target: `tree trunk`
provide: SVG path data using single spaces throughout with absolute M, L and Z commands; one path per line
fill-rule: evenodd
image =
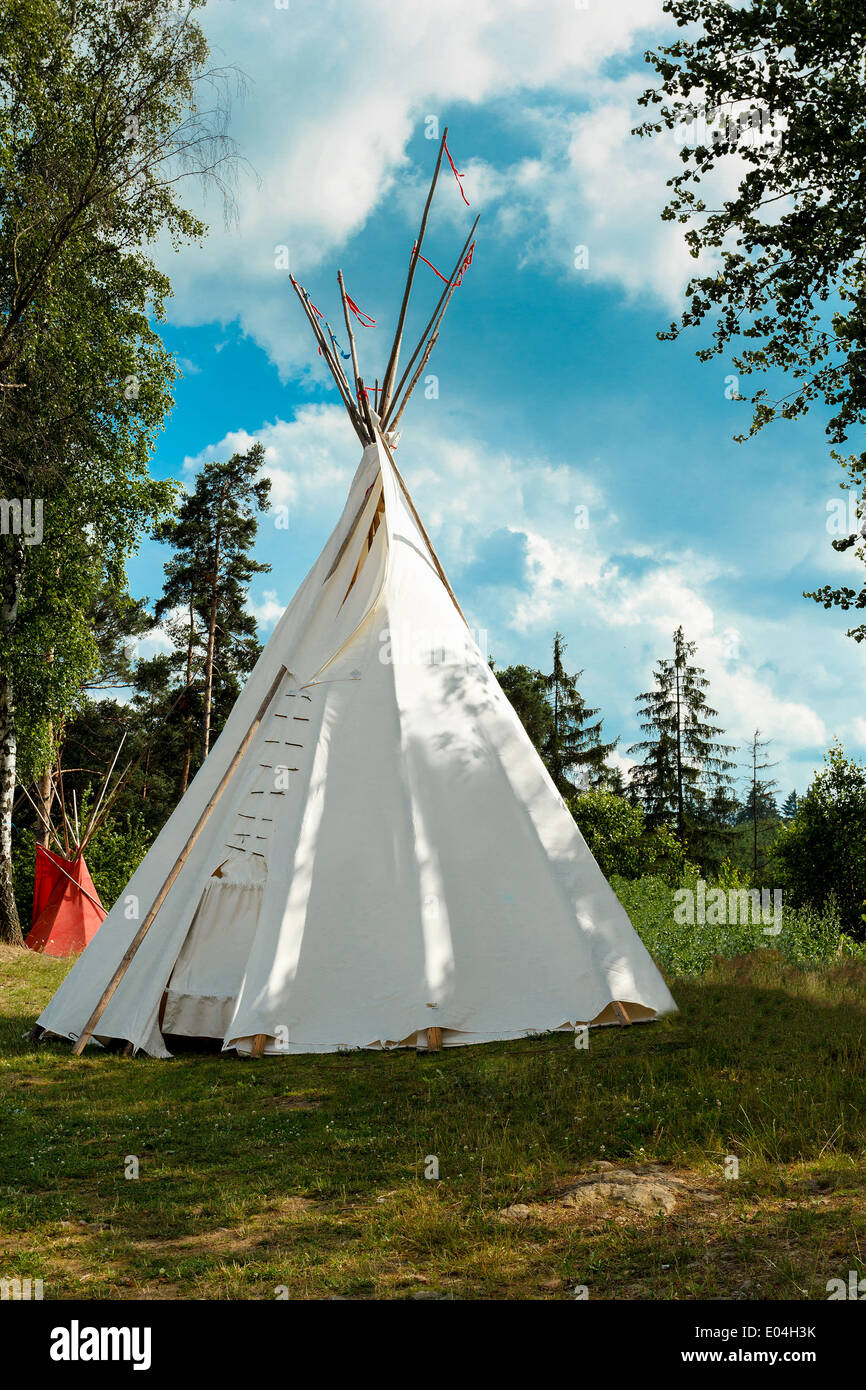
M 684 816 L 681 736 L 681 710 L 679 666 L 675 664 L 676 686 L 676 754 L 677 776 L 677 813 L 678 837 L 680 845 L 684 848 Z
M 22 946 L 23 938 L 15 900 L 12 872 L 12 804 L 16 778 L 16 738 L 11 681 L 5 676 L 0 674 L 0 942 Z
M 752 785 L 753 813 L 753 872 L 757 877 L 758 865 L 758 815 L 757 792 L 757 732 L 753 746 L 753 781 Z
M 226 485 L 224 482 L 219 496 L 214 546 L 213 571 L 211 577 L 211 599 L 208 620 L 208 635 L 205 671 L 204 709 L 202 743 L 202 759 L 206 759 L 209 753 L 213 679 L 214 652 L 218 602 L 220 553 L 221 547 L 221 510 Z
M 37 780 L 35 802 L 41 818 L 38 818 L 35 830 L 37 840 L 43 848 L 48 849 L 50 845 L 50 835 L 46 823 L 50 822 L 50 818 L 55 792 L 52 770 L 49 766 Z M 49 725 L 49 739 L 52 732 Z
M 8 670 L 0 670 L 0 942 L 22 946 L 23 938 L 15 900 L 12 870 L 12 808 L 16 778 L 16 764 L 17 746 L 12 683 Z M 18 537 L 8 537 L 3 556 L 2 590 L 0 597 L 0 663 L 16 620 L 25 555 L 24 547 Z
M 182 768 L 180 787 L 180 798 L 184 795 L 188 785 L 192 751 L 191 724 L 188 705 L 191 695 L 193 656 L 195 629 L 195 609 L 194 594 L 191 592 L 189 607 L 189 631 L 187 649 L 186 680 L 186 694 L 184 702 L 184 762 Z
M 185 793 L 188 785 L 191 762 L 191 744 L 187 730 L 184 753 L 184 760 L 182 768 L 180 787 L 180 796 L 182 797 Z

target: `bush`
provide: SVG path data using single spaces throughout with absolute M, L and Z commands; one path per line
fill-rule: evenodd
M 26 937 L 32 924 L 32 911 L 35 873 L 35 837 L 31 829 L 13 826 L 12 849 L 12 870 L 15 896 L 22 933 Z
M 820 911 L 834 897 L 843 931 L 858 941 L 864 938 L 863 912 L 866 901 L 866 767 L 846 757 L 838 742 L 827 752 L 824 768 L 816 777 L 798 806 L 795 818 L 780 833 L 773 850 L 773 863 L 781 883 L 794 903 Z
M 590 850 L 606 877 L 619 875 L 629 880 L 649 874 L 657 874 L 671 881 L 678 881 L 687 866 L 684 853 L 671 829 L 667 825 L 651 831 L 647 828 L 643 809 L 624 798 L 608 791 L 598 789 L 576 796 L 569 801 L 569 808 Z
M 849 956 L 854 953 L 846 946 L 834 900 L 830 898 L 822 908 L 789 906 L 783 899 L 781 933 L 777 936 L 767 935 L 761 922 L 739 922 L 731 924 L 689 923 L 676 920 L 676 888 L 659 876 L 648 876 L 638 880 L 613 877 L 612 885 L 643 942 L 659 967 L 673 975 L 698 975 L 709 969 L 715 957 L 731 958 L 763 949 L 777 950 L 791 963 L 803 966 L 823 964 L 841 955 Z M 734 869 L 724 874 L 706 887 L 739 888 L 744 884 Z M 698 878 L 690 871 L 680 886 L 694 890 Z
M 151 835 L 140 814 L 127 814 L 121 817 L 106 819 L 97 830 L 85 851 L 85 858 L 100 898 L 107 911 L 119 897 L 150 845 Z

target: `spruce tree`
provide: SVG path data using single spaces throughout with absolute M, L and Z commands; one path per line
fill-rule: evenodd
M 758 871 L 758 833 L 760 820 L 777 819 L 778 813 L 775 792 L 778 784 L 776 780 L 763 778 L 758 775 L 778 765 L 764 760 L 764 752 L 769 746 L 770 740 L 760 740 L 760 730 L 756 729 L 748 746 L 747 792 L 741 818 L 752 826 L 752 868 L 755 875 Z
M 547 697 L 547 682 L 543 673 L 523 665 L 514 665 L 494 673 L 537 751 L 543 757 L 550 738 L 553 718 L 551 705 Z
M 562 657 L 567 647 L 558 631 L 554 636 L 553 671 L 545 677 L 552 717 L 545 753 L 545 762 L 560 794 L 567 798 L 575 794 L 578 785 L 571 779 L 576 774 L 580 780 L 593 787 L 609 774 L 604 762 L 617 746 L 619 738 L 605 744 L 602 739 L 603 719 L 596 719 L 600 709 L 589 707 L 578 690 L 578 682 L 584 674 L 582 670 L 571 676 L 564 669 Z
M 686 641 L 681 625 L 673 634 L 673 656 L 656 662 L 654 688 L 637 696 L 642 731 L 648 736 L 630 747 L 629 753 L 643 755 L 631 779 L 644 805 L 650 826 L 672 821 L 680 844 L 686 847 L 687 830 L 698 831 L 710 791 L 729 786 L 733 780 L 729 770 L 735 765 L 728 756 L 735 748 L 718 740 L 724 730 L 713 721 L 719 713 L 707 703 L 706 693 L 710 684 L 703 669 L 691 662 L 697 645 Z

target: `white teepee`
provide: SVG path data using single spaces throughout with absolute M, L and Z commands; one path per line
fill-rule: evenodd
M 379 422 L 357 377 L 353 421 L 366 446 L 340 521 L 282 618 L 205 763 L 97 934 L 38 1021 L 39 1028 L 77 1041 L 120 1039 L 155 1056 L 169 1056 L 172 1036 L 207 1037 L 244 1052 L 315 1052 L 351 1047 L 446 1046 L 510 1038 L 584 1023 L 646 1020 L 676 1008 L 667 987 L 587 848 L 568 810 L 474 640 L 394 462 L 388 440 L 389 400 L 384 389 Z

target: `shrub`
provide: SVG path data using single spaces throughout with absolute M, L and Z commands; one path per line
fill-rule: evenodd
M 731 958 L 763 949 L 777 950 L 789 962 L 803 966 L 825 963 L 840 955 L 852 954 L 840 929 L 839 917 L 832 897 L 819 909 L 809 906 L 797 908 L 782 901 L 782 930 L 778 936 L 766 934 L 763 923 L 750 921 L 722 924 L 681 922 L 675 915 L 675 888 L 659 876 L 647 876 L 636 881 L 614 876 L 611 883 L 639 935 L 657 964 L 668 973 L 676 975 L 698 975 L 709 969 L 715 957 Z M 744 886 L 734 869 L 707 886 L 729 889 Z M 694 889 L 698 878 L 690 871 L 680 886 Z
M 104 906 L 108 909 L 118 898 L 149 847 L 151 835 L 140 814 L 127 814 L 116 819 L 108 818 L 101 824 L 86 849 L 85 856 L 90 873 Z
M 773 862 L 783 887 L 797 904 L 819 910 L 835 897 L 843 932 L 858 940 L 865 938 L 863 914 L 866 899 L 866 767 L 846 757 L 838 742 L 826 753 L 824 770 L 819 772 L 800 802 L 793 820 L 780 833 L 773 850 Z
M 602 789 L 596 789 L 574 797 L 569 803 L 569 808 L 589 848 L 607 878 L 617 874 L 629 880 L 649 874 L 659 875 L 671 881 L 678 881 L 687 866 L 684 853 L 670 827 L 663 826 L 651 831 L 647 827 L 643 809 L 623 797 Z

